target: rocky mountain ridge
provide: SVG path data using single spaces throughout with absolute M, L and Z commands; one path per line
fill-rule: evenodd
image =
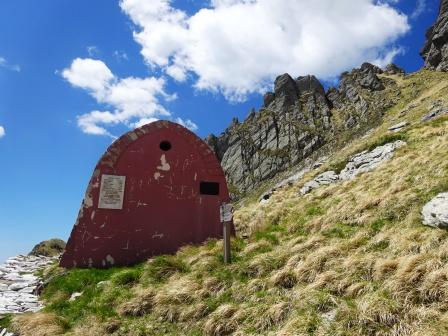
M 393 106 L 400 100 L 400 92 L 397 88 L 397 80 L 406 74 L 403 70 L 394 64 L 388 65 L 384 70 L 365 62 L 361 67 L 342 74 L 338 86 L 329 88 L 326 92 L 316 77 L 309 75 L 294 79 L 288 74 L 281 75 L 275 80 L 274 92 L 267 92 L 264 96 L 262 108 L 258 112 L 253 109 L 242 123 L 235 118 L 229 127 L 219 136 L 211 134 L 206 140 L 221 161 L 232 191 L 237 196 L 251 190 L 280 173 L 303 162 L 308 158 L 318 159 L 320 148 L 325 147 L 326 152 L 339 148 L 351 140 L 380 124 L 384 111 Z M 426 41 L 421 52 L 424 62 L 424 67 L 429 70 L 448 71 L 448 0 L 441 0 L 438 17 L 435 23 L 426 33 Z
M 294 79 L 288 74 L 281 75 L 275 80 L 274 91 L 265 93 L 263 107 L 257 112 L 253 109 L 242 123 L 235 118 L 232 123 L 220 136 L 210 135 L 206 140 L 219 158 L 227 176 L 232 191 L 238 195 L 256 187 L 265 181 L 299 163 L 316 153 L 323 146 L 329 144 L 335 145 L 366 131 L 379 123 L 385 110 L 397 102 L 400 94 L 393 76 L 403 76 L 405 72 L 393 63 L 383 70 L 373 64 L 365 63 L 360 68 L 343 73 L 338 87 L 331 87 L 327 91 L 315 76 L 308 75 Z

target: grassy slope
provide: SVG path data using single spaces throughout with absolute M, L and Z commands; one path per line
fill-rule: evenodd
M 402 93 L 401 102 L 386 113 L 383 124 L 368 136 L 350 143 L 319 170 L 309 173 L 300 183 L 275 193 L 266 205 L 246 202 L 236 213 L 236 222 L 240 228 L 252 233 L 248 240 L 237 239 L 233 240 L 234 261 L 230 266 L 222 263 L 222 242 L 210 241 L 202 246 L 184 248 L 174 256 L 161 256 L 136 267 L 106 270 L 73 270 L 53 278 L 42 295 L 49 305 L 43 312 L 18 316 L 13 319 L 13 326 L 24 335 L 222 335 L 232 333 L 239 335 L 438 335 L 448 334 L 448 235 L 446 231 L 426 227 L 421 224 L 420 211 L 423 205 L 439 192 L 448 191 L 448 116 L 420 124 L 420 117 L 426 113 L 432 101 L 448 97 L 448 74 L 423 71 L 399 80 Z M 352 154 L 396 138 L 406 139 L 408 145 L 399 149 L 392 160 L 373 171 L 359 176 L 353 180 L 321 188 L 304 197 L 298 197 L 298 189 L 311 177 L 332 167 L 338 167 Z M 412 124 L 398 135 L 390 136 L 386 128 L 402 120 L 408 120 Z M 418 105 L 401 118 L 397 116 L 412 103 Z M 84 292 L 81 297 L 70 303 L 68 299 L 73 292 Z M 47 271 L 53 276 L 63 271 L 54 269 Z

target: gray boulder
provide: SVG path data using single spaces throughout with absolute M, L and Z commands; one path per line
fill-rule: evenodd
M 389 131 L 397 132 L 400 131 L 409 124 L 407 121 L 403 121 L 388 128 Z
M 434 227 L 439 228 L 448 228 L 448 192 L 445 192 L 438 195 L 429 202 L 423 207 L 422 212 L 423 224 Z
M 333 171 L 327 171 L 319 175 L 312 180 L 308 182 L 300 189 L 300 193 L 303 195 L 308 193 L 317 188 L 323 185 L 327 185 L 332 184 L 338 182 L 339 178 L 338 174 L 337 174 Z

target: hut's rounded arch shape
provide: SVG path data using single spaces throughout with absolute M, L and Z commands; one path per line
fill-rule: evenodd
M 224 173 L 214 153 L 204 141 L 183 126 L 167 121 L 156 121 L 129 132 L 118 139 L 109 147 L 96 166 L 90 181 L 75 224 L 60 262 L 61 267 L 93 267 L 102 268 L 135 264 L 156 255 L 175 253 L 182 245 L 202 243 L 209 238 L 222 238 L 222 224 L 220 220 L 220 204 L 231 202 Z

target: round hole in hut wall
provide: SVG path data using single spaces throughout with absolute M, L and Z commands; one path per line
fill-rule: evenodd
M 162 141 L 159 146 L 162 151 L 169 151 L 171 148 L 172 147 L 170 142 L 168 141 Z

